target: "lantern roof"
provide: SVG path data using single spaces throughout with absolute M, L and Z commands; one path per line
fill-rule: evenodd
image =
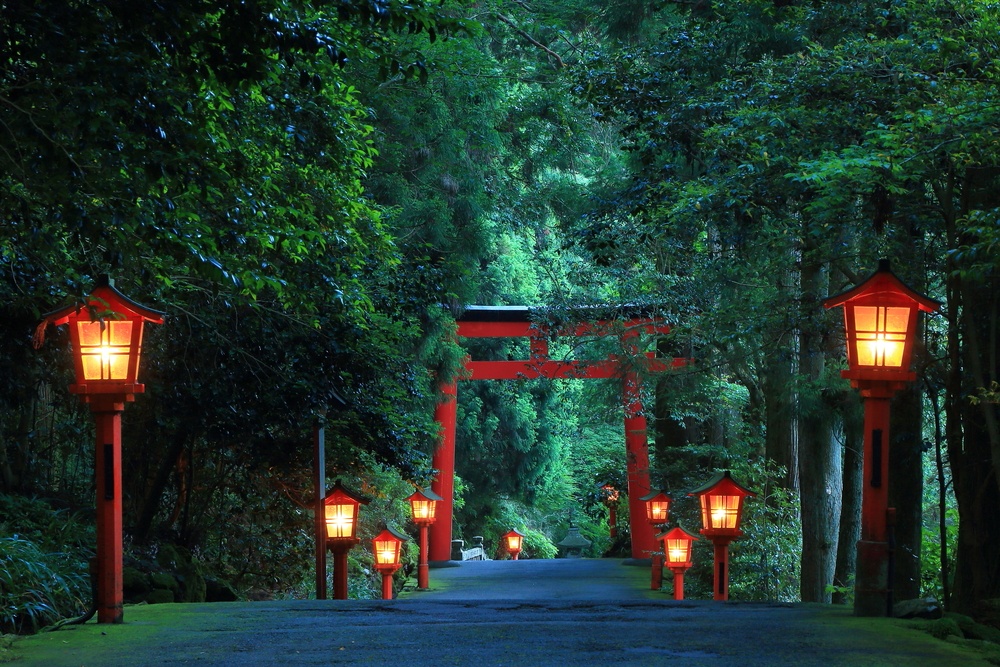
M 650 493 L 640 498 L 640 500 L 644 502 L 648 502 L 657 499 L 661 496 L 668 501 L 673 500 L 662 491 L 651 491 Z
M 867 279 L 853 288 L 839 294 L 831 296 L 824 300 L 823 305 L 827 309 L 845 304 L 858 299 L 865 298 L 902 299 L 912 301 L 921 310 L 925 312 L 935 312 L 940 306 L 940 302 L 919 293 L 912 289 L 900 280 L 890 269 L 890 263 L 888 259 L 881 259 L 877 270 Z
M 138 303 L 121 293 L 107 275 L 101 275 L 97 279 L 95 288 L 87 298 L 85 303 L 79 302 L 60 308 L 43 315 L 41 321 L 36 328 L 33 338 L 33 347 L 38 350 L 44 343 L 47 325 L 59 326 L 67 323 L 71 317 L 78 316 L 85 308 L 89 310 L 92 320 L 97 321 L 103 313 L 109 311 L 117 312 L 129 317 L 136 317 L 146 322 L 157 324 L 164 324 L 165 312 L 152 309 Z
M 512 535 L 516 535 L 521 537 L 525 537 L 526 535 L 517 529 L 512 529 L 503 535 L 504 537 Z
M 726 470 L 716 475 L 708 482 L 702 486 L 688 493 L 688 496 L 701 496 L 709 494 L 732 495 L 756 497 L 756 493 L 746 488 L 732 479 L 730 471 Z
M 568 549 L 580 549 L 589 547 L 593 542 L 579 534 L 581 529 L 577 526 L 570 526 L 568 529 L 568 534 L 556 545 Z
M 43 322 L 58 326 L 66 323 L 72 315 L 77 314 L 85 308 L 91 309 L 94 314 L 107 310 L 123 313 L 128 316 L 139 317 L 146 321 L 157 324 L 162 324 L 165 316 L 164 312 L 149 308 L 138 303 L 121 293 L 114 285 L 113 281 L 105 274 L 97 278 L 97 283 L 94 289 L 86 300 L 86 304 L 76 303 L 51 312 L 43 316 Z
M 655 536 L 655 539 L 659 540 L 666 539 L 677 539 L 684 538 L 694 540 L 699 540 L 700 538 L 695 534 L 679 526 L 677 526 L 667 531 L 665 531 Z
M 385 524 L 382 531 L 373 539 L 377 540 L 386 539 L 383 537 L 387 532 L 388 535 L 397 539 L 402 542 L 409 541 L 409 536 L 394 527 Z
M 345 488 L 342 483 L 338 478 L 333 487 L 324 499 L 324 503 L 328 505 L 333 503 L 340 498 L 345 497 L 361 505 L 367 505 L 371 499 L 367 497 L 353 492 Z
M 432 501 L 443 501 L 444 499 L 440 495 L 429 489 L 417 488 L 413 494 L 408 499 L 421 499 Z

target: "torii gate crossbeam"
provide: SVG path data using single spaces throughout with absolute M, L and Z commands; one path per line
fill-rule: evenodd
M 455 434 L 458 380 L 565 379 L 621 378 L 627 467 L 629 508 L 633 558 L 645 558 L 658 549 L 652 528 L 646 520 L 642 497 L 650 492 L 648 446 L 646 434 L 647 425 L 640 396 L 640 380 L 635 368 L 641 362 L 649 372 L 660 372 L 687 364 L 687 359 L 658 360 L 649 355 L 638 356 L 631 340 L 642 334 L 669 334 L 669 326 L 659 320 L 640 313 L 627 313 L 618 320 L 601 319 L 552 331 L 532 323 L 530 308 L 515 306 L 498 307 L 470 306 L 457 321 L 459 338 L 498 337 L 527 337 L 530 343 L 530 359 L 525 361 L 466 361 L 464 374 L 459 378 L 442 381 L 435 417 L 440 426 L 440 445 L 434 456 L 433 465 L 439 472 L 431 489 L 444 499 L 439 505 L 438 520 L 430 528 L 430 561 L 449 561 L 451 552 L 455 458 Z M 548 353 L 548 338 L 553 333 L 562 336 L 618 336 L 631 357 L 627 360 L 614 356 L 596 361 L 552 360 Z

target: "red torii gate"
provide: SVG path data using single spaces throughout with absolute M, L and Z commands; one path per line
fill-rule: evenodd
M 435 410 L 435 418 L 440 425 L 441 443 L 433 458 L 433 466 L 440 472 L 431 489 L 444 499 L 439 505 L 439 519 L 430 528 L 430 561 L 448 561 L 451 553 L 455 459 L 455 436 L 458 380 L 581 379 L 621 377 L 622 381 L 629 506 L 633 558 L 646 558 L 658 549 L 653 528 L 646 520 L 644 503 L 640 499 L 649 493 L 649 459 L 646 432 L 647 425 L 640 397 L 640 385 L 636 368 L 641 363 L 647 372 L 660 372 L 687 364 L 687 359 L 658 360 L 650 353 L 638 358 L 633 339 L 642 334 L 667 334 L 671 328 L 660 320 L 638 311 L 627 312 L 617 319 L 601 319 L 554 329 L 532 323 L 530 308 L 523 306 L 469 306 L 457 320 L 457 336 L 467 338 L 514 337 L 529 338 L 530 359 L 509 361 L 475 361 L 467 358 L 463 376 L 440 382 L 440 398 Z M 549 357 L 548 338 L 553 334 L 560 336 L 618 336 L 629 355 L 627 359 L 615 355 L 599 360 L 554 360 Z

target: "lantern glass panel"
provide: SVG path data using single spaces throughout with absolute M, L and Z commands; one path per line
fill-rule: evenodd
M 691 560 L 690 556 L 692 545 L 692 540 L 683 538 L 665 540 L 668 565 L 677 565 L 684 564 Z
M 436 503 L 430 500 L 419 500 L 415 499 L 411 501 L 411 507 L 412 515 L 415 520 L 429 520 L 435 518 L 435 505 Z
M 701 499 L 703 522 L 703 526 L 712 529 L 736 529 L 740 511 L 741 497 L 737 495 L 702 495 Z
M 134 322 L 129 320 L 112 320 L 101 322 L 77 321 L 79 335 L 80 355 L 85 380 L 127 380 L 129 375 L 131 344 Z
M 328 538 L 354 538 L 355 505 L 350 504 L 329 504 L 325 506 L 325 513 Z
M 655 500 L 647 502 L 647 517 L 650 521 L 660 523 L 665 523 L 667 520 L 669 506 L 669 502 L 664 500 Z
M 400 543 L 399 539 L 374 539 L 376 561 L 380 565 L 393 565 L 397 564 L 399 559 Z
M 854 306 L 855 344 L 855 358 L 858 365 L 872 367 L 901 368 L 911 309 L 906 307 Z
M 508 551 L 519 551 L 521 548 L 521 536 L 517 535 L 507 535 Z

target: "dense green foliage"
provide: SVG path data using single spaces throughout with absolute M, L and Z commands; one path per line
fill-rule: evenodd
M 576 306 L 642 304 L 668 319 L 674 331 L 654 344 L 659 355 L 695 358 L 688 368 L 642 381 L 654 484 L 675 498 L 672 520 L 694 531 L 700 520 L 687 492 L 724 468 L 758 491 L 733 554 L 733 595 L 743 598 L 829 600 L 831 590 L 849 589 L 859 501 L 859 400 L 842 379 L 838 318 L 821 307 L 821 299 L 859 282 L 886 256 L 904 281 L 943 302 L 942 314 L 927 319 L 917 365 L 921 383 L 893 408 L 913 422 L 895 432 L 892 482 L 909 566 L 900 565 L 899 594 L 939 593 L 967 612 L 982 598 L 999 597 L 1000 520 L 997 307 L 1000 147 L 996 139 L 1000 19 L 995 3 L 946 0 L 670 2 L 547 0 L 532 3 L 267 0 L 233 4 L 55 1 L 6 3 L 0 17 L 0 333 L 0 490 L 11 498 L 45 496 L 82 511 L 93 503 L 91 418 L 68 392 L 67 335 L 52 329 L 38 352 L 29 343 L 41 313 L 81 298 L 105 272 L 133 299 L 168 312 L 167 324 L 149 329 L 144 349 L 146 393 L 124 412 L 125 527 L 136 560 L 175 544 L 242 596 L 308 595 L 311 589 L 310 449 L 315 425 L 326 428 L 328 474 L 376 498 L 365 510 L 364 539 L 386 522 L 405 526 L 405 496 L 433 479 L 435 381 L 459 373 L 462 358 L 522 358 L 526 351 L 514 341 L 454 341 L 454 318 L 469 304 L 546 306 L 546 317 L 565 318 Z M 459 402 L 456 538 L 484 537 L 489 552 L 512 526 L 528 533 L 527 557 L 552 557 L 571 524 L 593 543 L 591 555 L 613 552 L 600 485 L 626 486 L 619 381 L 463 382 Z M 40 594 L 3 602 L 4 626 L 25 630 L 77 612 L 84 551 L 49 570 L 66 541 L 45 542 L 31 532 L 40 519 L 3 515 L 2 547 L 26 561 L 16 586 Z M 553 357 L 598 358 L 614 352 L 606 342 L 554 340 Z M 368 552 L 352 553 L 352 596 L 378 595 Z M 708 544 L 702 542 L 688 586 L 690 596 L 710 589 Z M 626 498 L 620 499 L 618 526 L 627 540 Z

